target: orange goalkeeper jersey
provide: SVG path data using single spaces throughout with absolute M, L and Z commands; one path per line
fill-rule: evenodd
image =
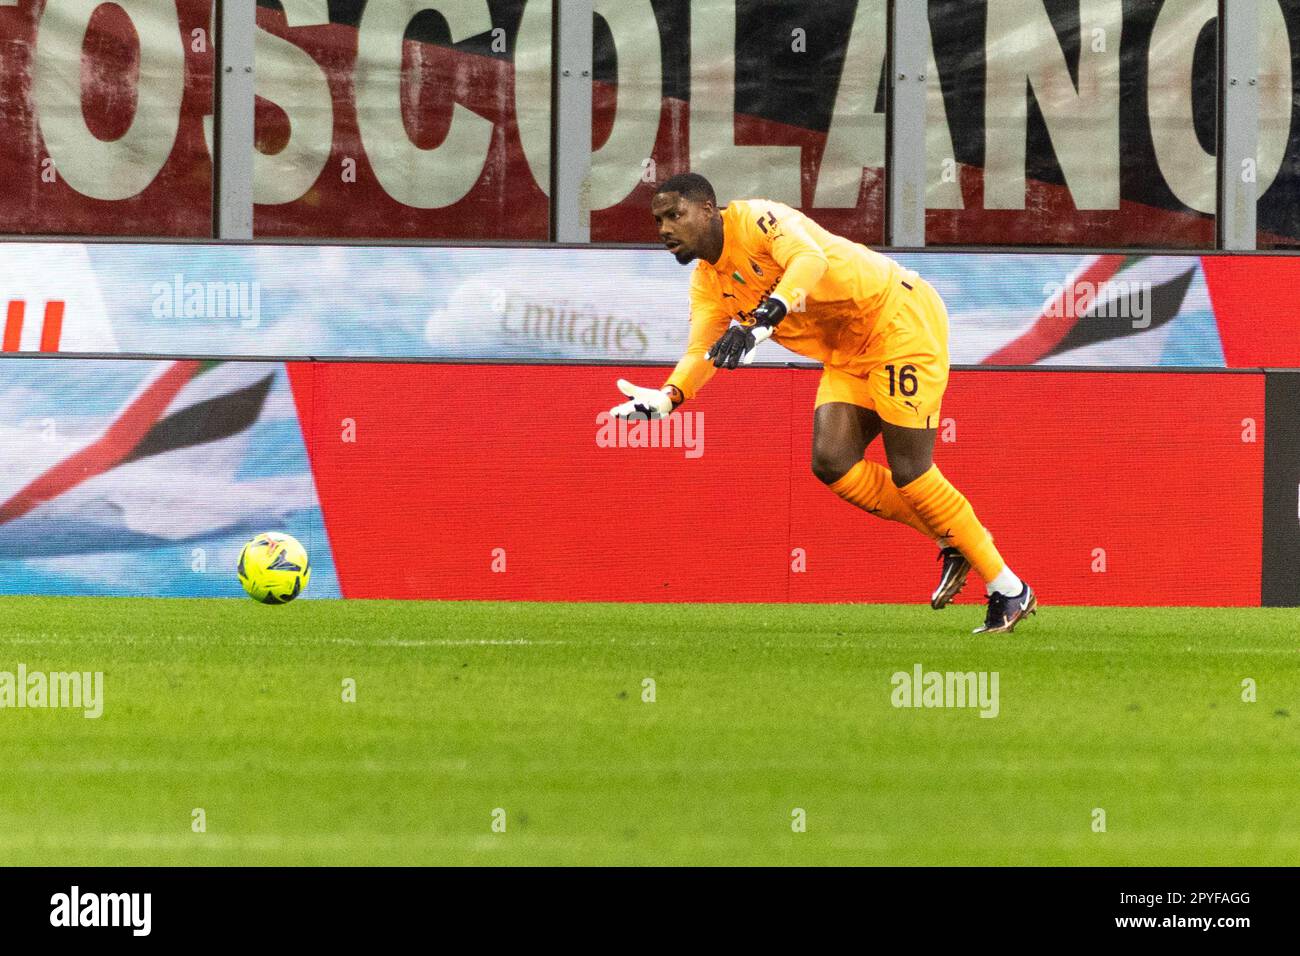
M 778 295 L 790 309 L 776 329 L 773 339 L 790 350 L 831 367 L 853 366 L 880 321 L 890 319 L 904 290 L 902 282 L 915 275 L 890 258 L 827 231 L 802 213 L 781 203 L 754 199 L 731 201 L 722 211 L 724 247 L 716 265 L 699 259 L 690 281 L 691 327 L 687 349 L 665 384 L 676 386 L 689 400 L 717 371 L 704 355 L 733 321 L 753 325 L 752 310 L 767 295 Z

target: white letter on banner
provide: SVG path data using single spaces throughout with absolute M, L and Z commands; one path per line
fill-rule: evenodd
M 1213 214 L 1216 208 L 1216 158 L 1203 149 L 1196 134 L 1193 120 L 1192 83 L 1193 61 L 1198 36 L 1205 23 L 1217 17 L 1217 0 L 1166 0 L 1160 10 L 1153 28 L 1148 55 L 1148 111 L 1155 157 L 1168 187 L 1177 199 L 1190 209 Z
M 32 99 L 45 147 L 65 182 L 81 194 L 103 200 L 122 200 L 139 194 L 154 181 L 172 151 L 178 129 L 184 85 L 184 44 L 174 0 L 114 0 L 132 21 L 139 42 L 140 60 L 136 105 L 129 129 L 112 142 L 99 139 L 87 128 L 82 107 L 82 52 L 90 18 L 103 0 L 60 0 L 46 3 L 39 22 L 32 68 Z
M 639 184 L 657 139 L 663 100 L 660 34 L 650 0 L 595 0 L 593 7 L 609 26 L 618 54 L 619 73 L 614 123 L 606 142 L 592 153 L 590 180 L 590 208 L 599 210 L 618 205 Z M 551 3 L 547 0 L 527 0 L 515 44 L 515 108 L 523 151 L 539 190 L 550 195 Z
M 612 129 L 604 144 L 593 152 L 590 175 L 592 209 L 603 209 L 619 204 L 639 183 L 644 161 L 651 157 L 659 129 L 663 99 L 660 36 L 650 0 L 595 0 L 594 10 L 605 20 L 613 36 L 619 67 L 616 90 L 616 110 Z
M 1291 129 L 1293 93 L 1292 87 L 1293 77 L 1289 36 L 1285 18 L 1278 2 L 1262 2 L 1259 8 L 1260 49 L 1257 70 L 1259 77 L 1259 115 L 1260 119 L 1257 176 L 1257 196 L 1262 197 L 1274 181 L 1284 160 Z
M 334 119 L 331 93 L 325 73 L 312 57 L 295 44 L 258 28 L 255 41 L 256 93 L 284 110 L 290 121 L 290 139 L 279 152 L 272 154 L 255 151 L 253 175 L 255 204 L 276 204 L 292 202 L 303 196 L 317 180 L 328 159 L 332 146 Z M 327 0 L 280 0 L 288 26 L 294 27 L 329 23 Z
M 691 42 L 690 145 L 692 168 L 710 179 L 722 203 L 734 197 L 758 196 L 798 207 L 801 203 L 801 147 L 777 145 L 737 146 L 735 142 L 735 2 L 728 2 L 692 3 L 690 31 Z
M 1079 0 L 1081 36 L 1100 28 L 1112 39 L 1101 53 L 1085 42 L 1080 49 L 1077 92 L 1058 38 L 1041 0 L 989 0 L 986 36 L 986 112 L 985 207 L 991 209 L 1025 209 L 1026 135 L 1028 108 L 1027 78 L 1046 124 L 1056 157 L 1076 206 L 1081 209 L 1116 209 L 1119 205 L 1119 57 L 1122 16 L 1122 0 Z
M 885 167 L 885 115 L 874 112 L 885 49 L 882 27 L 885 22 L 884 0 L 862 0 L 851 31 L 827 141 L 817 179 L 813 207 L 853 208 L 859 200 L 863 169 Z M 927 18 L 925 27 L 928 58 L 926 78 L 927 92 L 926 139 L 928 180 L 927 187 L 927 209 L 963 209 L 961 187 L 955 174 L 954 151 Z M 945 177 L 945 163 L 954 170 L 953 176 Z
M 928 209 L 963 209 L 964 205 L 954 148 L 933 47 L 933 39 L 927 16 L 925 23 L 928 56 L 926 81 L 927 89 L 926 141 L 927 159 L 927 182 L 926 205 Z M 945 175 L 945 170 L 950 170 L 952 175 Z
M 1156 159 L 1169 189 L 1185 206 L 1207 214 L 1216 212 L 1216 158 L 1203 149 L 1195 132 L 1192 96 L 1193 62 L 1197 39 L 1205 24 L 1217 18 L 1216 0 L 1165 0 L 1154 26 L 1148 57 L 1148 108 Z M 1259 98 L 1260 131 L 1258 148 L 1257 195 L 1262 196 L 1275 179 L 1285 155 L 1292 119 L 1292 69 L 1288 30 L 1281 8 L 1276 2 L 1260 3 Z
M 865 168 L 881 169 L 885 164 L 885 115 L 874 111 L 887 39 L 882 28 L 885 23 L 884 0 L 864 0 L 859 4 L 849 37 L 830 125 L 815 187 L 813 206 L 820 208 L 851 208 L 857 205 Z
M 397 201 L 415 208 L 441 208 L 457 202 L 472 189 L 485 165 L 494 125 L 458 103 L 454 105 L 451 123 L 442 145 L 429 149 L 418 148 L 409 138 L 402 115 L 401 99 L 403 36 L 412 19 L 423 10 L 433 9 L 445 16 L 454 43 L 491 30 L 492 24 L 486 0 L 388 0 L 366 3 L 359 26 L 355 92 L 358 125 L 365 152 L 381 186 Z
M 552 0 L 526 0 L 515 41 L 514 67 L 515 85 L 515 113 L 524 156 L 539 189 L 549 197 L 550 180 L 551 120 Z

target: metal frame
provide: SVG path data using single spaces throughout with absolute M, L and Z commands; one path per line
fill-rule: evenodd
M 1226 250 L 1251 250 L 1256 249 L 1257 171 L 1253 168 L 1258 159 L 1259 111 L 1258 63 L 1259 59 L 1259 0 L 1220 0 L 1219 147 L 1216 236 L 1218 248 Z M 1249 163 L 1251 175 L 1245 174 Z
M 540 357 L 485 358 L 479 357 L 343 355 L 266 354 L 258 355 L 216 353 L 30 352 L 0 352 L 0 363 L 10 360 L 135 361 L 170 361 L 179 360 L 258 363 L 385 364 L 576 367 L 622 367 L 673 368 L 673 361 L 653 359 L 557 359 Z M 1300 369 L 1274 369 L 1263 367 L 1155 366 L 1020 365 L 952 364 L 951 370 L 966 372 L 1005 372 L 1066 373 L 1256 375 L 1277 372 L 1300 374 Z M 817 371 L 823 367 L 818 363 L 797 361 L 773 362 L 756 361 L 749 367 L 768 369 L 798 369 Z
M 214 234 L 221 239 L 253 239 L 254 81 L 254 56 L 256 0 L 216 0 L 216 57 L 214 137 L 213 150 Z
M 888 245 L 901 248 L 919 248 L 925 246 L 927 176 L 926 159 L 927 69 L 928 4 L 910 0 L 891 0 L 888 12 L 889 105 L 887 111 L 887 158 L 885 174 L 887 187 L 886 240 Z
M 553 125 L 551 175 L 551 207 L 552 239 L 560 242 L 585 243 L 590 239 L 590 175 L 592 128 L 593 0 L 554 0 L 553 39 Z
M 592 242 L 566 242 L 547 240 L 398 239 L 377 238 L 266 236 L 257 238 L 252 244 L 273 246 L 350 247 L 534 249 L 609 251 L 647 251 L 664 254 L 662 246 L 653 243 L 600 241 Z M 871 247 L 883 253 L 918 254 L 973 254 L 1040 255 L 1047 256 L 1116 254 L 1181 257 L 1252 256 L 1275 256 L 1300 255 L 1300 246 L 1260 250 L 1229 250 L 1214 248 L 1051 246 L 928 245 L 922 248 L 882 245 Z M 71 243 L 98 245 L 175 245 L 234 246 L 251 244 L 247 239 L 225 239 L 218 237 L 168 237 L 114 236 L 78 234 L 40 235 L 13 234 L 4 237 L 3 242 L 46 244 Z

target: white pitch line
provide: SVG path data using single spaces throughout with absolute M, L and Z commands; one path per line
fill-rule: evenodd
M 438 638 L 416 639 L 326 637 L 310 639 L 277 639 L 249 636 L 240 637 L 232 642 L 205 634 L 126 634 L 86 635 L 82 634 L 0 637 L 0 646 L 135 645 L 179 643 L 204 643 L 216 648 L 224 646 L 302 647 L 343 646 L 411 648 L 434 647 L 546 646 L 699 649 L 704 641 L 727 640 L 701 633 L 698 637 L 675 640 L 621 640 L 617 638 L 578 640 L 515 638 Z M 1153 642 L 1108 646 L 1084 645 L 1073 646 L 1018 644 L 1007 648 L 1017 652 L 1086 655 L 1109 654 L 1127 655 L 1139 650 L 1147 654 L 1227 656 L 1257 655 L 1282 656 L 1300 655 L 1300 647 L 1172 647 Z M 912 653 L 918 652 L 918 644 L 908 640 L 865 639 L 813 643 L 797 639 L 783 641 L 767 639 L 755 646 L 765 648 L 817 650 L 854 650 L 888 652 L 902 650 Z M 927 646 L 929 653 L 1001 650 L 1005 646 L 987 642 L 979 645 Z M 737 646 L 750 646 L 748 642 L 741 640 Z

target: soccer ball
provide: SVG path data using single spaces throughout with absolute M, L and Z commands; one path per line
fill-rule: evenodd
M 293 600 L 307 587 L 311 572 L 309 558 L 302 544 L 291 535 L 281 532 L 264 532 L 245 544 L 238 561 L 237 572 L 242 586 L 252 599 L 267 604 L 283 604 Z

